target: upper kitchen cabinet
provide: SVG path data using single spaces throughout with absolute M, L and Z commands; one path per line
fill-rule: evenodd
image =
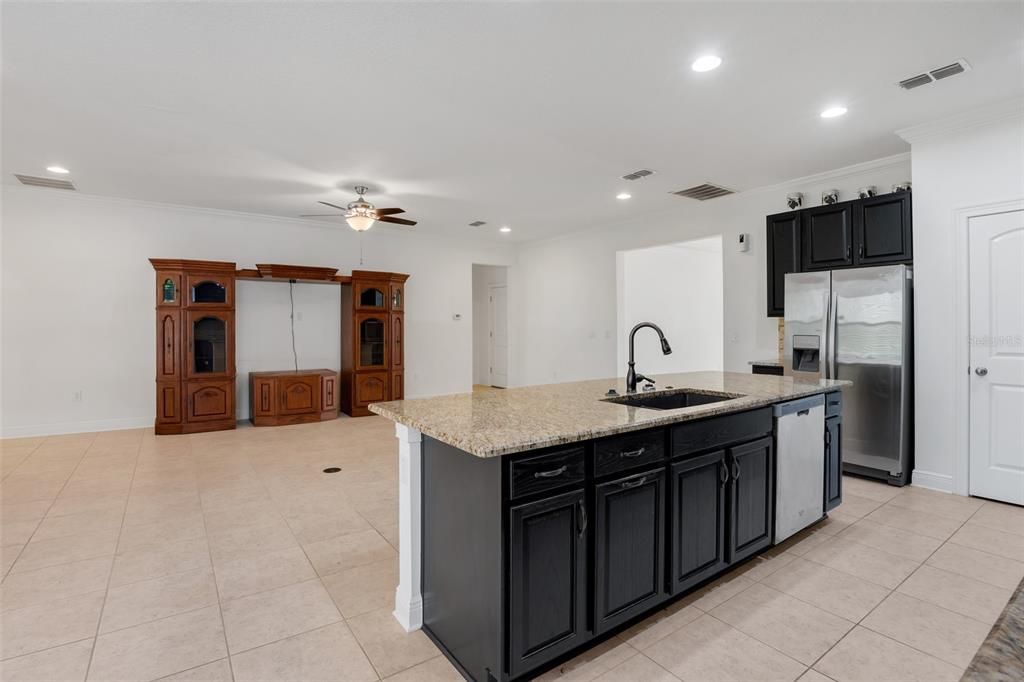
M 907 191 L 814 207 L 767 216 L 766 268 L 767 278 L 767 317 L 782 317 L 785 312 L 785 275 L 794 272 L 826 270 L 912 262 L 912 224 L 911 193 Z
M 900 192 L 859 200 L 855 217 L 855 231 L 854 238 L 857 245 L 855 264 L 866 266 L 880 264 L 900 263 L 910 261 L 912 257 L 911 192 Z
M 800 211 L 792 211 L 767 217 L 767 250 L 768 254 L 767 275 L 767 316 L 772 317 L 782 316 L 784 311 L 785 274 L 799 272 L 801 268 L 800 257 L 801 252 L 800 235 Z
M 853 226 L 854 202 L 841 202 L 835 204 L 816 207 L 802 211 L 802 269 L 806 271 L 830 269 L 853 265 Z

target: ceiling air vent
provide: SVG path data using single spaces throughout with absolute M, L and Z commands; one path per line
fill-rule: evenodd
M 724 187 L 709 183 L 705 183 L 700 185 L 677 191 L 671 193 L 675 195 L 703 201 L 735 193 L 733 191 Z
M 66 180 L 44 177 L 33 176 L 20 174 L 14 174 L 17 179 L 24 185 L 57 189 L 74 190 L 76 189 L 70 181 Z
M 622 176 L 622 179 L 632 181 L 636 180 L 653 175 L 654 171 L 646 169 L 641 169 Z
M 899 87 L 908 90 L 932 83 L 939 80 L 963 73 L 971 68 L 968 62 L 963 58 L 951 64 L 933 69 L 926 73 L 919 74 L 901 81 L 898 83 Z
M 478 220 L 477 220 L 470 223 L 469 222 L 469 226 L 474 227 L 478 227 L 482 226 L 486 224 L 486 221 Z

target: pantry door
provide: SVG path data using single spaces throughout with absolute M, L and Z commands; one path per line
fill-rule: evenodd
M 1024 211 L 1019 210 L 975 217 L 969 220 L 970 389 L 969 486 L 970 494 L 1024 506 Z

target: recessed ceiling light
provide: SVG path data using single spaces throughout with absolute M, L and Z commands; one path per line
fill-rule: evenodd
M 825 109 L 821 112 L 820 116 L 823 118 L 832 118 L 836 117 L 841 116 L 847 113 L 847 108 L 842 106 L 836 106 Z
M 618 194 L 617 193 L 616 198 L 620 200 L 627 200 L 633 197 L 632 196 L 632 195 L 626 192 L 622 192 Z
M 69 170 L 61 166 L 53 165 L 54 166 L 49 166 L 45 169 L 49 172 L 60 174 L 67 174 L 71 172 Z
M 722 62 L 720 57 L 712 55 L 706 55 L 700 57 L 693 62 L 691 66 L 692 70 L 699 72 L 705 72 L 713 70 L 719 66 Z
M 505 233 L 511 232 L 511 228 L 508 226 L 503 226 L 500 228 L 500 232 Z

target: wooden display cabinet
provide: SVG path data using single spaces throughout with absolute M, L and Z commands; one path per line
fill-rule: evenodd
M 356 270 L 352 272 L 351 283 L 342 285 L 342 365 L 340 402 L 342 411 L 351 416 L 366 416 L 371 414 L 367 408 L 373 402 L 402 399 L 404 395 L 404 337 L 405 283 L 409 277 L 405 274 Z
M 266 372 L 253 372 L 249 373 L 250 397 L 250 421 L 257 426 L 274 426 L 330 420 L 338 417 L 338 375 L 335 371 L 326 369 Z
M 179 434 L 235 428 L 234 289 L 235 262 L 164 259 L 149 259 L 155 270 L 156 320 L 156 411 L 154 426 L 156 434 Z

